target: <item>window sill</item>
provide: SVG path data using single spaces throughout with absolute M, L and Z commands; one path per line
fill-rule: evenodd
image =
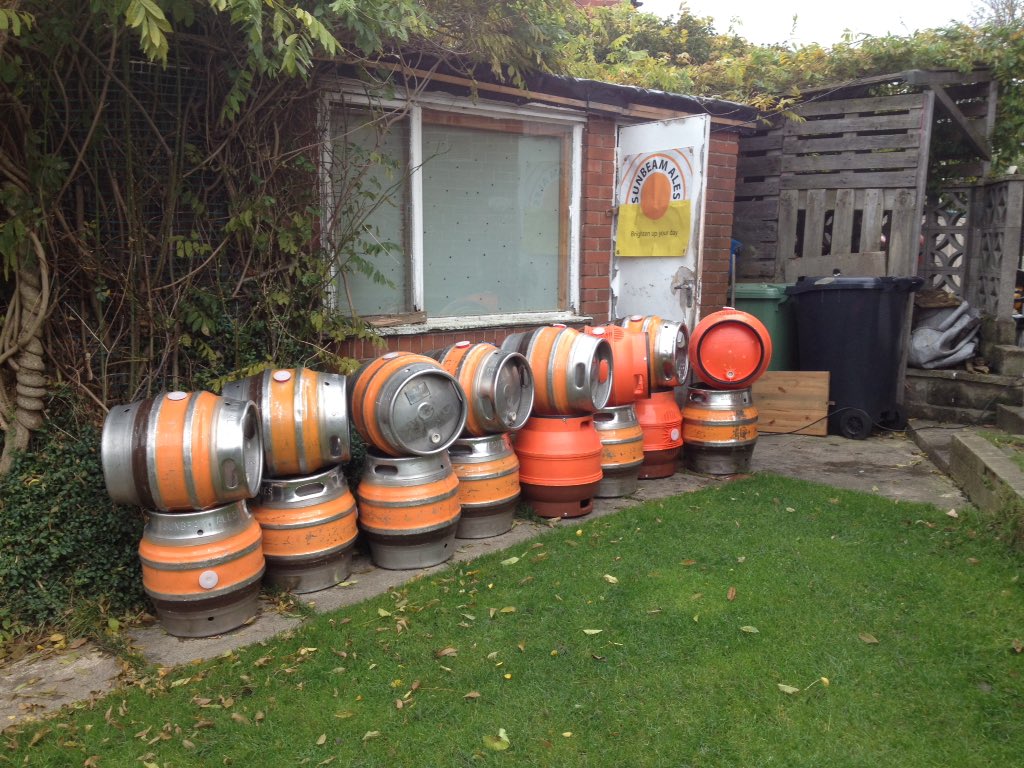
M 410 323 L 378 328 L 379 333 L 384 337 L 416 335 L 430 333 L 485 329 L 499 327 L 542 325 L 554 323 L 577 324 L 592 322 L 593 317 L 578 315 L 572 312 L 535 312 L 525 313 L 439 318 L 432 318 L 420 323 Z

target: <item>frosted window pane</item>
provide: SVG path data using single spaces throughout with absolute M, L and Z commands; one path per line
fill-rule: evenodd
M 424 258 L 425 308 L 429 316 L 440 317 L 558 309 L 560 225 L 563 214 L 560 204 L 562 138 L 551 136 L 532 136 L 441 125 L 423 125 Z
M 349 308 L 350 300 L 357 314 L 363 316 L 396 314 L 409 312 L 409 265 L 405 247 L 405 213 L 408 203 L 407 162 L 409 138 L 407 120 L 400 120 L 387 125 L 379 114 L 377 123 L 368 122 L 372 116 L 367 112 L 335 110 L 335 135 L 332 173 L 335 207 L 331 220 L 336 243 L 340 243 L 339 264 L 347 272 L 337 278 L 338 307 Z M 367 274 L 359 269 L 360 259 L 375 273 Z

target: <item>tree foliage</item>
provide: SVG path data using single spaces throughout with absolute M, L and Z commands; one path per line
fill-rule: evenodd
M 1019 161 L 1021 132 L 1024 127 L 1024 87 L 1019 76 L 1024 60 L 1024 25 L 1017 0 L 984 0 L 991 12 L 972 25 L 956 24 L 916 32 L 912 35 L 876 37 L 848 35 L 834 45 L 755 45 L 735 35 L 716 33 L 710 20 L 695 18 L 684 5 L 678 15 L 664 20 L 624 3 L 611 8 L 594 9 L 586 20 L 571 28 L 574 34 L 566 46 L 571 72 L 578 76 L 725 99 L 753 105 L 767 112 L 786 110 L 799 103 L 805 90 L 869 76 L 918 69 L 951 68 L 966 72 L 978 67 L 989 67 L 999 87 L 998 113 L 993 141 L 996 155 L 995 172 Z

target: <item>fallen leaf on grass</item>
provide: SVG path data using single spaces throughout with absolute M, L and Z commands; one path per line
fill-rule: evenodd
M 511 745 L 504 728 L 500 728 L 497 736 L 488 734 L 483 737 L 484 746 L 494 751 L 502 751 L 507 750 Z
M 364 743 L 370 740 L 377 738 L 381 735 L 381 731 L 369 731 L 364 734 L 362 740 Z
M 316 743 L 317 746 L 322 746 L 326 743 L 327 739 L 326 733 L 323 733 L 317 738 Z
M 734 601 L 736 598 L 737 592 L 735 587 L 730 586 L 727 593 L 727 601 Z
M 604 580 L 610 584 L 618 584 L 619 580 L 614 576 L 607 574 L 606 573 L 603 577 Z
M 863 632 L 858 635 L 860 640 L 867 644 L 879 644 L 879 640 L 873 635 L 869 633 Z
M 1014 653 L 1021 654 L 1024 650 L 1024 641 L 1018 638 L 1013 640 L 1012 645 L 1012 649 Z
M 968 557 L 967 560 L 968 564 L 973 565 L 977 565 L 980 561 L 976 558 L 972 557 Z
M 688 567 L 696 564 L 696 561 L 692 559 L 682 560 L 681 565 Z
M 382 608 L 378 608 L 377 612 L 379 617 L 383 618 L 386 617 L 391 617 L 392 613 Z
M 756 634 L 760 632 L 756 627 L 747 625 L 748 626 L 741 626 L 739 630 L 745 633 Z
M 959 516 L 956 510 L 954 509 L 950 509 L 946 514 L 949 518 L 957 519 Z
M 500 613 L 504 614 L 508 614 L 515 613 L 517 609 L 513 606 L 507 606 L 500 609 Z
M 514 556 L 501 561 L 501 566 L 510 566 L 515 564 L 519 562 L 519 557 Z
M 604 631 L 600 629 L 583 629 L 584 634 L 589 635 L 595 635 Z
M 471 691 L 466 693 L 463 698 L 469 700 L 474 700 L 479 698 L 483 695 L 477 691 Z
M 799 688 L 780 683 L 777 685 L 779 690 L 789 695 L 796 694 L 801 690 Z
M 438 658 L 453 656 L 456 656 L 458 652 L 456 648 L 450 646 L 441 649 L 435 652 L 435 657 Z
M 248 718 L 240 713 L 235 712 L 231 714 L 231 719 L 236 722 L 242 724 L 249 724 Z

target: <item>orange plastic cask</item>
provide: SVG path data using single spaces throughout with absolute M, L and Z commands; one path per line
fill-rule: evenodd
M 770 334 L 762 322 L 752 314 L 726 307 L 703 318 L 694 329 L 689 348 L 689 356 L 695 375 L 703 382 L 717 389 L 741 389 L 751 386 L 767 369 L 771 361 L 772 345 Z
M 639 398 L 648 396 L 650 388 L 650 379 L 647 336 L 645 332 L 635 333 L 614 325 L 596 327 L 585 327 L 584 332 L 588 335 L 608 341 L 611 347 L 614 362 L 611 391 L 606 406 L 616 406 L 629 405 Z
M 633 315 L 620 321 L 620 325 L 631 332 L 647 334 L 649 369 L 649 388 L 652 392 L 657 389 L 676 387 L 686 382 L 689 364 L 687 356 L 689 337 L 687 326 L 682 322 L 671 321 L 655 315 Z
M 682 426 L 682 413 L 675 399 L 674 390 L 662 390 L 652 393 L 649 398 L 638 400 L 635 405 L 638 420 L 643 432 L 643 443 L 644 461 L 639 474 L 639 479 L 653 479 L 667 477 L 675 473 L 680 449 L 683 445 Z
M 538 515 L 549 518 L 576 517 L 587 514 L 593 510 L 593 497 L 602 478 L 601 458 L 602 446 L 591 416 L 534 416 L 514 437 L 514 447 L 520 463 L 520 482 L 523 496 Z

